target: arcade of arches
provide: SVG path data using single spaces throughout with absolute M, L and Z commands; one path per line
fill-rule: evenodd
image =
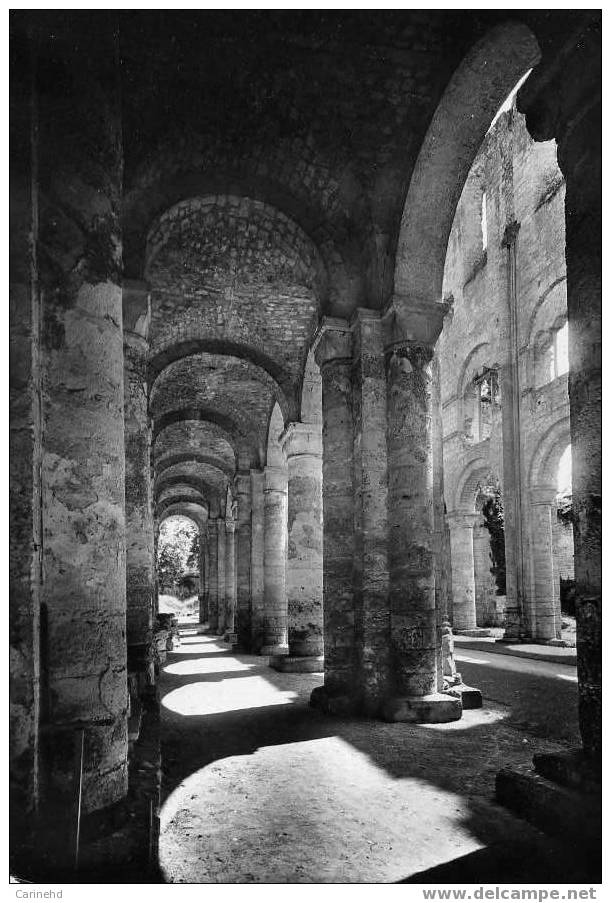
M 504 627 L 506 639 L 561 642 L 560 583 L 574 585 L 582 749 L 573 754 L 589 775 L 600 757 L 600 25 L 597 11 L 529 11 L 510 21 L 499 11 L 358 12 L 192 12 L 46 11 L 12 13 L 11 158 L 11 577 L 12 781 L 18 839 L 26 820 L 72 792 L 74 737 L 81 737 L 82 809 L 86 820 L 108 827 L 126 800 L 146 822 L 155 779 L 136 765 L 154 747 L 158 712 L 156 541 L 161 522 L 177 513 L 193 520 L 200 536 L 200 622 L 240 653 L 269 658 L 270 673 L 322 673 L 310 703 L 330 716 L 417 723 L 457 721 L 462 714 L 461 692 L 447 693 L 442 662 L 442 624 L 448 619 L 456 631 Z M 558 499 L 571 492 L 572 516 L 562 518 Z

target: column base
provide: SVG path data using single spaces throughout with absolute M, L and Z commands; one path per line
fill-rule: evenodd
M 314 688 L 310 697 L 310 706 L 319 710 L 326 714 L 343 716 L 347 715 L 351 716 L 357 713 L 360 707 L 360 700 L 347 694 L 330 695 L 324 686 Z
M 395 697 L 382 704 L 382 717 L 389 722 L 427 723 L 445 723 L 460 720 L 462 713 L 462 704 L 460 696 L 454 696 L 441 692 L 418 697 Z
M 283 656 L 288 655 L 288 645 L 284 644 L 268 644 L 260 646 L 256 654 L 262 656 Z
M 269 666 L 280 672 L 305 673 L 315 673 L 324 672 L 324 656 L 297 656 L 288 654 L 284 655 L 270 655 Z
M 489 628 L 473 627 L 471 628 L 453 628 L 453 634 L 475 638 L 486 637 L 490 637 L 493 631 Z
M 223 638 L 223 641 L 233 646 L 233 645 L 237 643 L 237 633 L 232 633 L 226 632 Z

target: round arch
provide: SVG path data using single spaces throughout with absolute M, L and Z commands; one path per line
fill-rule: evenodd
M 475 513 L 477 496 L 482 483 L 485 480 L 491 475 L 490 463 L 484 458 L 478 458 L 468 463 L 457 481 L 454 500 L 454 510 L 462 512 Z
M 396 257 L 394 287 L 396 296 L 408 296 L 410 300 L 427 304 L 441 301 L 446 249 L 458 201 L 475 156 L 498 109 L 525 73 L 539 62 L 542 53 L 533 32 L 523 23 L 511 21 L 492 28 L 471 49 L 452 76 L 432 119 L 412 173 L 402 217 Z
M 570 420 L 568 416 L 559 420 L 548 429 L 541 439 L 532 457 L 528 471 L 528 484 L 531 489 L 538 487 L 548 487 L 555 490 L 558 468 L 562 455 L 571 443 L 570 426 Z

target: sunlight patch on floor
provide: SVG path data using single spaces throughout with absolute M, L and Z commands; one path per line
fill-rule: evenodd
M 162 706 L 180 715 L 189 716 L 202 716 L 263 707 L 290 704 L 299 697 L 295 692 L 278 690 L 261 676 L 254 675 L 238 680 L 229 679 L 210 682 L 191 682 L 168 693 L 161 700 Z M 231 657 L 228 664 L 237 665 L 236 660 Z
M 248 671 L 253 669 L 255 665 L 243 663 L 230 656 L 218 656 L 220 657 L 193 659 L 185 660 L 167 665 L 163 669 L 164 673 L 183 676 L 209 674 L 227 672 Z
M 467 827 L 470 811 L 466 799 L 415 776 L 397 778 L 372 762 L 370 757 L 336 735 L 312 740 L 261 747 L 251 754 L 221 759 L 189 775 L 170 795 L 161 810 L 160 863 L 168 881 L 184 881 L 197 870 L 199 881 L 260 882 L 315 882 L 396 881 L 410 874 L 483 848 Z

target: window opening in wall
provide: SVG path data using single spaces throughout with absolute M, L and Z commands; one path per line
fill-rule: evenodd
M 552 340 L 549 349 L 549 375 L 551 381 L 562 375 L 568 373 L 569 367 L 568 338 L 568 322 L 566 322 L 559 328 L 552 332 Z
M 556 376 L 559 376 L 568 372 L 569 368 L 568 332 L 568 321 L 556 332 L 555 339 Z
M 486 252 L 487 248 L 487 196 L 485 190 L 482 194 L 481 203 L 481 229 L 482 251 Z

